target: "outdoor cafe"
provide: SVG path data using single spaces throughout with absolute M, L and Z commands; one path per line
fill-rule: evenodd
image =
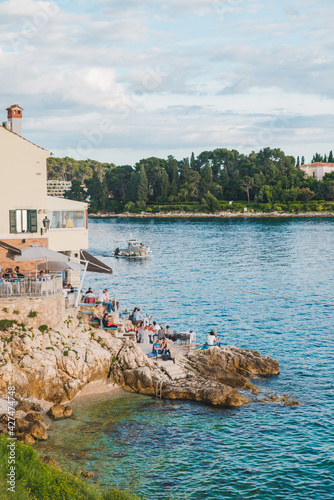
M 0 246 L 7 249 L 7 256 L 14 261 L 13 266 L 2 269 L 0 261 L 0 299 L 4 298 L 27 297 L 46 297 L 64 294 L 67 309 L 78 305 L 86 272 L 106 273 L 111 274 L 113 270 L 85 251 L 80 251 L 80 258 L 74 259 L 60 252 L 57 252 L 39 245 L 33 245 L 22 249 L 18 249 L 0 241 Z M 81 274 L 80 286 L 76 288 L 68 287 L 66 281 L 66 275 L 67 271 L 72 271 Z M 28 263 L 28 272 L 21 272 L 19 266 L 20 262 Z

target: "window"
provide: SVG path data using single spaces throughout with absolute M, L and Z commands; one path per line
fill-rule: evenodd
M 10 222 L 10 233 L 37 233 L 37 210 L 18 209 L 20 210 L 10 210 L 9 214 Z
M 315 178 L 315 172 L 313 170 L 313 174 L 312 172 L 313 175 L 313 178 Z
M 50 225 L 50 229 L 86 229 L 86 222 L 85 211 L 51 211 L 47 214 L 51 222 Z

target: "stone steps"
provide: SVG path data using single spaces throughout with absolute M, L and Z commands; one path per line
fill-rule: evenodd
M 172 363 L 174 362 L 172 361 L 167 361 L 163 362 L 158 360 L 156 363 L 159 368 L 167 374 L 170 379 L 175 380 L 183 379 L 187 377 L 187 374 L 180 365 Z

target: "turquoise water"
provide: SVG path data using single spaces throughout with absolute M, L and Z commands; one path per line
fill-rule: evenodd
M 257 350 L 278 360 L 280 364 L 280 376 L 255 381 L 269 393 L 288 394 L 302 403 L 297 407 L 255 402 L 237 409 L 217 409 L 194 403 L 157 400 L 140 395 L 117 392 L 111 396 L 96 396 L 93 401 L 75 402 L 75 418 L 53 425 L 49 441 L 38 446 L 45 452 L 52 452 L 63 466 L 73 471 L 80 467 L 98 472 L 100 483 L 105 485 L 112 481 L 121 486 L 127 485 L 150 499 L 170 498 L 211 499 L 334 499 L 333 369 L 334 365 L 333 326 L 334 299 L 333 282 L 334 256 L 334 219 L 270 219 L 219 220 L 167 219 L 95 220 L 90 222 L 90 252 L 114 267 L 114 276 L 90 276 L 86 284 L 96 291 L 106 286 L 128 310 L 136 305 L 174 329 L 193 328 L 203 340 L 210 328 L 216 328 L 221 339 L 227 344 Z M 144 261 L 129 261 L 111 257 L 111 251 L 131 234 L 152 247 L 153 257 Z M 79 451 L 86 452 L 75 458 Z

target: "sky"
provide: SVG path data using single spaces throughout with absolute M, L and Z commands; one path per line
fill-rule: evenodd
M 164 158 L 171 154 L 179 160 L 190 155 L 217 148 L 235 149 L 245 154 L 267 147 L 280 148 L 286 153 L 310 161 L 314 153 L 327 153 L 334 148 L 333 132 L 334 120 L 334 3 L 330 0 L 128 0 L 58 0 L 54 1 L 0 0 L 0 122 L 6 119 L 6 107 L 18 103 L 23 109 L 23 136 L 61 157 L 68 156 L 78 159 L 93 159 L 118 165 L 134 164 L 141 159 L 153 156 Z

